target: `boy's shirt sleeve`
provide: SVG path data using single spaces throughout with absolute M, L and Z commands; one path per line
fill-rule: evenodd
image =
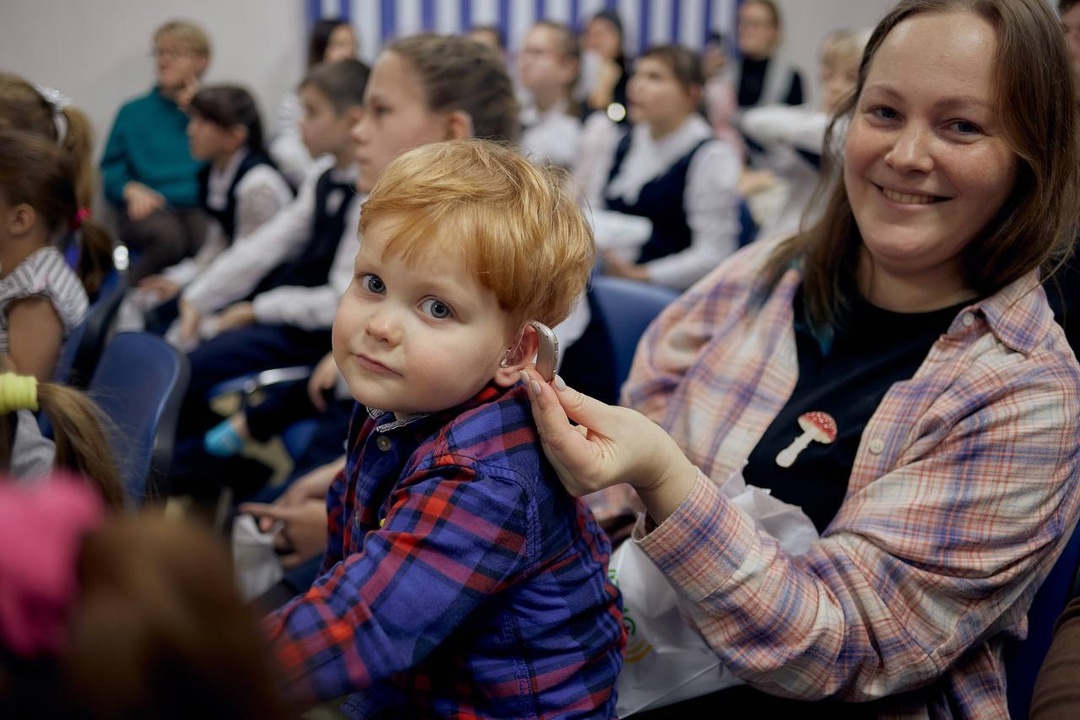
M 511 477 L 478 476 L 474 466 L 446 465 L 433 468 L 392 493 L 386 518 L 378 518 L 373 511 L 362 511 L 360 522 L 369 527 L 360 551 L 347 556 L 318 580 L 308 593 L 268 616 L 266 626 L 293 695 L 306 699 L 328 699 L 362 690 L 396 673 L 414 667 L 436 649 L 487 597 L 504 589 L 531 561 L 530 550 L 536 546 L 525 490 Z
M 113 123 L 100 163 L 104 192 L 107 199 L 113 204 L 122 209 L 124 208 L 123 189 L 132 177 L 128 165 L 128 152 L 126 144 L 125 131 L 127 114 L 125 106 L 120 109 Z
M 347 511 L 344 499 L 348 484 L 346 470 L 342 469 L 335 477 L 327 494 L 327 516 L 328 520 L 327 531 L 327 548 L 319 572 L 320 577 L 328 573 L 332 567 L 343 559 L 343 549 L 344 533 L 347 525 L 345 515 Z

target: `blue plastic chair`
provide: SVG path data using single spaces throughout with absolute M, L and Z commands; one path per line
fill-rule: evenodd
M 1034 685 L 1051 643 L 1055 623 L 1067 604 L 1076 594 L 1078 574 L 1080 570 L 1080 524 L 1074 530 L 1064 550 L 1035 596 L 1028 613 L 1028 637 L 1022 641 L 1009 641 L 1006 646 L 1005 662 L 1007 686 L 1007 697 L 1010 715 L 1015 720 L 1025 720 L 1029 714 Z
M 738 238 L 738 247 L 744 247 L 750 244 L 756 240 L 760 228 L 756 222 L 745 199 L 739 201 L 739 212 L 740 230 Z
M 604 276 L 594 276 L 587 296 L 592 317 L 584 333 L 566 352 L 559 372 L 570 386 L 603 402 L 616 404 L 620 389 L 628 374 L 639 339 L 653 318 L 677 296 L 676 291 L 657 285 Z
M 679 295 L 676 291 L 654 284 L 598 275 L 592 282 L 591 292 L 592 300 L 591 309 L 599 314 L 614 356 L 613 376 L 616 388 L 620 388 L 627 377 L 641 336 L 655 317 Z
M 88 310 L 82 321 L 72 332 L 65 342 L 53 372 L 53 381 L 80 389 L 85 389 L 90 381 L 98 361 L 104 349 L 126 291 L 126 286 L 121 282 L 116 284 L 107 292 L 103 291 L 97 300 Z
M 129 503 L 134 506 L 143 505 L 147 500 L 164 498 L 167 493 L 167 476 L 172 458 L 177 419 L 190 374 L 187 359 L 159 337 L 149 333 L 125 332 L 117 335 L 104 350 L 87 391 L 114 425 L 112 443 Z

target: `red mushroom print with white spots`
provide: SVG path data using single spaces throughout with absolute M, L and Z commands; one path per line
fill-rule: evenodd
M 798 419 L 798 423 L 803 432 L 786 448 L 777 455 L 776 462 L 779 466 L 787 468 L 793 464 L 800 453 L 815 441 L 825 444 L 831 444 L 837 437 L 837 426 L 833 417 L 827 413 L 820 411 L 812 411 L 801 415 Z

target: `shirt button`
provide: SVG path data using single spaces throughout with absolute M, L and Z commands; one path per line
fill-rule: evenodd
M 965 312 L 961 317 L 961 321 L 964 326 L 969 327 L 976 321 L 973 314 L 969 312 Z
M 386 452 L 390 450 L 392 446 L 391 440 L 387 436 L 382 435 L 377 438 L 376 443 L 379 450 Z
M 885 444 L 883 440 L 879 438 L 875 438 L 870 441 L 869 446 L 869 450 L 871 453 L 877 455 L 884 451 Z

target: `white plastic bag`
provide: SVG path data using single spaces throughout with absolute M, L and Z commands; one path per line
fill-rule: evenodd
M 283 570 L 280 559 L 274 548 L 275 537 L 282 527 L 281 523 L 276 523 L 274 528 L 267 532 L 259 530 L 256 519 L 250 515 L 242 514 L 236 517 L 232 529 L 232 542 L 235 580 L 242 597 L 246 602 L 257 598 L 281 580 L 283 576 Z
M 740 684 L 740 680 L 724 667 L 694 626 L 680 611 L 676 592 L 661 572 L 635 542 L 627 541 L 616 550 L 611 559 L 610 570 L 613 580 L 622 593 L 628 640 L 624 666 L 618 680 L 617 714 L 621 719 L 641 710 L 657 708 Z M 798 555 L 807 551 L 818 535 L 813 524 L 801 509 L 774 498 L 766 490 L 745 484 L 740 471 L 731 475 L 720 489 L 732 504 L 749 516 L 761 530 L 776 538 L 788 553 Z

